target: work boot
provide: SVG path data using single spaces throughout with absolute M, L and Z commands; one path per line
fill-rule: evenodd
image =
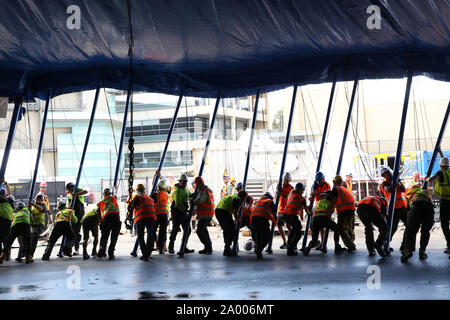
M 346 248 L 341 246 L 339 244 L 335 246 L 335 254 L 339 254 L 347 251 L 347 249 Z
M 164 243 L 163 250 L 165 253 L 167 250 L 167 248 L 166 243 Z
M 133 252 L 131 252 L 130 255 L 134 257 L 137 257 L 137 253 Z
M 422 260 L 426 260 L 428 257 L 425 251 L 426 250 L 419 250 L 419 259 Z
M 71 254 L 74 256 L 78 256 L 79 255 L 79 251 L 77 250 L 76 250 Z
M 274 252 L 270 249 L 268 247 L 265 251 L 269 254 L 272 254 Z
M 83 249 L 83 260 L 86 260 L 90 258 L 90 256 L 88 254 L 86 249 Z
M 287 256 L 298 256 L 298 252 L 295 250 L 288 250 L 287 252 Z
M 184 250 L 184 253 L 192 253 L 196 250 L 192 249 L 188 249 L 187 246 Z
M 356 247 L 354 246 L 349 246 L 351 247 L 347 248 L 347 252 L 350 253 L 354 253 L 356 251 Z
M 370 258 L 371 257 L 372 257 L 376 255 L 376 251 L 374 249 L 369 249 L 371 250 L 368 250 Z
M 319 243 L 316 247 L 315 245 L 315 250 L 319 251 L 320 249 L 321 251 L 322 244 L 319 240 L 318 244 Z
M 4 257 L 2 259 L 6 261 L 9 261 L 10 259 L 10 257 L 11 249 L 4 249 L 3 252 L 2 256 Z
M 16 259 L 15 257 L 15 260 L 16 262 L 21 263 L 22 262 L 22 258 L 17 257 Z
M 31 256 L 27 256 L 26 259 L 25 263 L 28 264 L 35 262 L 34 261 L 32 257 Z
M 163 249 L 162 249 L 160 249 L 158 250 L 160 255 L 166 254 L 165 253 Z
M 204 254 L 208 255 L 212 253 L 212 249 L 211 248 L 207 248 L 205 247 L 204 249 L 199 251 L 199 254 Z
M 91 254 L 92 257 L 95 257 L 97 254 L 97 252 L 95 248 L 93 248 Z
M 263 259 L 263 256 L 261 251 L 259 250 L 255 250 L 255 252 L 258 260 L 259 259 Z
M 174 254 L 175 253 L 174 248 L 174 243 L 175 242 L 171 241 L 169 243 L 169 249 L 168 249 L 170 254 Z
M 447 245 L 446 250 L 445 248 L 444 253 L 449 254 L 450 254 L 450 246 Z
M 104 248 L 100 247 L 99 251 L 98 252 L 97 257 L 100 258 L 106 257 L 105 250 Z
M 146 255 L 139 258 L 141 259 L 139 260 L 144 261 L 149 261 L 149 256 Z
M 63 255 L 67 256 L 68 257 L 72 257 L 72 255 L 71 248 L 64 248 L 63 251 Z
M 42 258 L 42 260 L 47 261 L 49 260 L 53 246 L 51 246 L 47 245 L 46 250 L 45 248 L 44 254 Z
M 225 256 L 233 256 L 233 253 L 230 247 L 228 246 L 227 245 L 224 249 L 223 254 Z
M 313 242 L 311 241 L 308 245 L 303 251 L 303 255 L 305 256 L 309 256 L 309 254 L 311 250 L 313 247 L 317 247 L 318 243 L 320 246 L 320 242 Z
M 287 244 L 285 241 L 280 247 L 280 249 L 287 249 Z
M 114 260 L 115 259 L 115 255 L 113 254 L 108 254 L 108 259 L 110 260 Z
M 408 250 L 409 249 L 405 249 L 403 255 L 401 257 L 401 262 L 407 262 L 409 258 L 411 258 L 413 255 L 412 251 Z
M 378 254 L 382 257 L 386 257 L 386 254 L 381 244 L 376 243 L 375 242 L 374 247 Z

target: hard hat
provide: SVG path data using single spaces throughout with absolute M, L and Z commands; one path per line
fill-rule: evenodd
M 40 193 L 41 194 L 37 194 L 35 198 L 37 200 L 44 200 L 44 195 Z
M 229 177 L 229 175 L 227 169 L 225 169 L 223 175 L 223 177 Z
M 250 239 L 246 241 L 244 245 L 244 249 L 247 251 L 251 251 L 254 247 L 254 241 L 251 239 Z
M 235 181 L 236 183 L 236 180 L 233 176 L 230 180 L 230 182 L 231 182 Z
M 66 189 L 72 189 L 76 186 L 71 182 L 70 182 L 66 185 Z
M 333 182 L 343 181 L 341 180 L 343 180 L 341 176 L 340 175 L 336 175 L 333 180 Z
M 179 181 L 187 181 L 188 179 L 187 180 L 187 175 L 185 174 L 181 174 L 180 179 L 179 177 Z
M 238 182 L 236 186 L 236 190 L 238 188 L 242 189 L 243 187 L 243 183 L 242 182 Z
M 415 173 L 414 171 L 413 177 L 415 177 L 420 178 L 420 174 L 417 170 Z
M 243 199 L 247 196 L 247 192 L 243 190 L 242 190 L 238 192 L 238 197 L 242 199 Z
M 62 210 L 66 208 L 66 202 L 64 201 L 60 201 L 58 204 L 58 210 Z
M 449 158 L 445 157 L 443 158 L 441 158 L 440 162 L 440 166 L 443 167 L 450 167 L 450 162 Z
M 25 208 L 25 206 L 24 202 L 20 201 L 17 203 L 17 210 L 21 210 L 21 209 Z
M 324 179 L 325 179 L 325 177 L 323 173 L 319 171 L 319 172 L 316 173 L 315 177 L 315 181 L 319 181 L 318 182 Z
M 272 200 L 273 200 L 273 197 L 270 192 L 266 192 L 263 196 L 263 197 L 268 198 Z
M 348 176 L 353 177 L 352 174 L 353 173 L 350 173 L 345 176 Z
M 106 195 L 110 195 L 111 193 L 111 192 L 110 188 L 106 187 L 105 189 L 104 187 L 103 194 Z
M 47 183 L 45 182 L 41 182 L 40 187 L 47 187 Z
M 1 188 L 0 191 L 0 196 L 6 196 L 7 193 L 5 189 L 3 188 Z
M 138 184 L 136 190 L 140 191 L 144 191 L 145 190 L 145 186 L 142 184 Z
M 11 206 L 14 207 L 15 201 L 15 200 L 14 196 L 11 195 L 6 198 L 6 199 Z
M 204 181 L 202 177 L 201 176 L 197 176 L 194 180 L 194 182 L 196 185 L 199 184 L 204 184 Z
M 386 167 L 382 167 L 380 170 L 380 174 L 381 176 L 388 172 L 392 175 L 392 170 L 390 168 Z
M 158 183 L 158 187 L 161 189 L 166 189 L 166 182 L 163 180 Z
M 304 190 L 304 184 L 300 182 L 295 185 L 295 190 L 300 191 L 300 190 Z
M 288 180 L 292 180 L 291 174 L 288 172 L 286 172 L 284 176 L 284 179 Z

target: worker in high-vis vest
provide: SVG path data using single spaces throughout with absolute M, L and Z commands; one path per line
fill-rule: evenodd
M 45 198 L 43 194 L 39 193 L 35 198 L 35 202 L 29 202 L 28 206 L 31 213 L 31 225 L 30 229 L 31 239 L 31 247 L 30 252 L 31 256 L 34 256 L 38 241 L 41 234 L 45 229 L 45 224 L 47 212 L 47 207 L 45 202 Z
M 405 247 L 402 253 L 401 261 L 405 262 L 413 256 L 413 251 L 415 250 L 416 236 L 420 228 L 421 235 L 420 238 L 419 259 L 423 260 L 427 259 L 426 248 L 429 242 L 430 236 L 430 232 L 434 224 L 434 206 L 432 202 L 432 193 L 428 190 L 423 190 L 420 185 L 416 185 L 408 191 L 407 196 L 411 198 L 411 210 L 405 231 Z
M 434 193 L 440 198 L 440 220 L 441 228 L 445 237 L 447 246 L 444 251 L 444 253 L 450 254 L 450 231 L 449 227 L 450 219 L 450 160 L 446 157 L 442 157 L 440 161 L 440 170 L 436 174 L 431 177 L 427 179 L 430 184 L 435 183 L 434 189 Z
M 59 237 L 64 236 L 66 237 L 66 241 L 63 250 L 63 254 L 69 257 L 73 256 L 71 252 L 72 250 L 73 243 L 75 240 L 75 235 L 71 226 L 71 222 L 74 226 L 78 221 L 78 219 L 71 208 L 66 208 L 66 202 L 60 201 L 58 205 L 58 211 L 55 217 L 55 223 L 44 253 L 42 260 L 49 260 L 52 251 L 55 244 Z
M 46 207 L 46 212 L 49 212 L 50 210 L 50 202 L 47 194 L 47 190 L 48 186 L 46 182 L 41 182 L 40 185 L 39 193 L 37 194 L 42 194 L 44 198 L 44 203 Z
M 255 232 L 255 242 L 256 242 L 254 251 L 258 259 L 263 259 L 262 250 L 269 244 L 271 229 L 269 221 L 271 221 L 274 226 L 276 223 L 276 213 L 277 211 L 276 206 L 273 200 L 273 196 L 267 191 L 255 204 L 251 215 L 250 220 Z
M 303 220 L 303 213 L 304 209 L 308 214 L 310 212 L 303 194 L 305 188 L 303 183 L 297 183 L 294 190 L 289 193 L 283 213 L 284 213 L 284 220 L 291 228 L 288 238 L 287 255 L 290 256 L 298 256 L 297 245 L 300 240 L 302 236 L 302 225 L 299 219 Z
M 1 256 L 0 255 L 0 260 L 5 260 L 9 259 L 10 255 L 11 247 L 16 238 L 20 236 L 22 240 L 23 251 L 26 258 L 26 264 L 30 263 L 34 262 L 34 261 L 30 253 L 31 246 L 30 229 L 30 212 L 23 202 L 18 202 L 17 207 L 17 211 L 13 214 L 10 232 L 4 242 L 4 250 Z
M 74 251 L 73 255 L 79 255 L 79 245 L 81 241 L 81 220 L 85 212 L 84 208 L 85 204 L 84 199 L 84 195 L 88 193 L 88 191 L 83 189 L 79 187 L 77 188 L 76 192 L 74 191 L 75 185 L 71 182 L 66 185 L 67 202 L 66 207 L 69 208 L 72 200 L 72 197 L 75 196 L 75 201 L 73 207 L 74 212 L 78 220 L 72 227 L 76 237 L 74 244 Z
M 386 219 L 388 203 L 384 197 L 376 196 L 367 196 L 358 202 L 357 213 L 360 220 L 363 224 L 365 228 L 365 236 L 366 246 L 370 256 L 375 256 L 377 251 L 381 257 L 385 257 L 386 255 L 383 248 L 387 235 L 387 224 Z M 377 228 L 379 233 L 376 242 L 374 239 L 373 225 Z
M 320 195 L 320 200 L 316 203 L 312 213 L 307 213 L 312 216 L 312 237 L 310 242 L 307 247 L 303 251 L 303 255 L 308 256 L 312 248 L 317 246 L 320 243 L 318 239 L 321 228 L 327 228 L 334 232 L 335 254 L 340 254 L 346 250 L 339 245 L 339 235 L 340 237 L 339 227 L 331 218 L 335 208 L 335 204 L 333 201 L 332 191 L 329 190 Z
M 154 243 L 153 234 L 154 236 L 154 230 L 156 219 L 154 204 L 154 200 L 149 196 L 145 192 L 145 186 L 142 184 L 138 184 L 137 189 L 137 194 L 133 198 L 129 206 L 134 212 L 134 223 L 137 227 L 137 235 L 142 255 L 140 259 L 143 261 L 148 261 L 151 255 Z M 147 239 L 144 238 L 145 231 L 147 231 Z
M 253 210 L 254 206 L 254 198 L 249 195 L 247 195 L 247 196 L 244 200 L 242 206 L 242 222 L 240 226 L 240 228 L 242 228 L 247 227 L 250 231 L 251 237 L 254 242 L 255 240 L 255 232 L 253 227 L 250 221 L 251 214 Z
M 91 233 L 93 237 L 93 246 L 91 256 L 94 257 L 97 255 L 97 248 L 99 237 L 99 224 L 101 217 L 98 205 L 96 208 L 90 211 L 84 215 L 81 221 L 83 232 L 83 259 L 86 260 L 90 258 L 89 254 L 87 252 L 87 247 L 89 240 L 89 234 Z
M 234 239 L 235 223 L 239 218 L 238 215 L 238 211 L 243 201 L 247 195 L 247 191 L 240 191 L 239 195 L 229 195 L 220 200 L 215 209 L 215 214 L 218 221 L 223 231 L 224 247 L 223 256 L 232 256 L 236 254 L 231 250 L 231 245 Z
M 172 195 L 172 201 L 170 209 L 171 213 L 172 227 L 171 233 L 169 239 L 169 245 L 168 249 L 170 254 L 175 254 L 174 247 L 176 238 L 181 226 L 183 228 L 183 232 L 188 232 L 186 240 L 186 246 L 183 253 L 192 253 L 195 251 L 192 249 L 188 249 L 187 244 L 191 231 L 191 229 L 186 222 L 188 218 L 189 202 L 192 197 L 192 194 L 189 190 L 187 186 L 187 174 L 181 174 L 179 181 L 175 186 Z M 184 228 L 188 227 L 187 230 Z
M 114 254 L 115 248 L 120 232 L 121 225 L 120 216 L 120 212 L 116 196 L 112 194 L 110 188 L 105 188 L 103 191 L 104 198 L 99 202 L 97 204 L 100 214 L 100 229 L 101 231 L 100 244 L 97 256 L 99 258 L 106 257 L 105 249 L 107 245 L 108 239 L 110 236 L 110 242 L 108 246 L 108 257 L 110 261 L 115 258 Z
M 284 230 L 285 221 L 284 220 L 284 211 L 287 201 L 288 196 L 294 188 L 290 183 L 292 180 L 291 174 L 288 172 L 286 172 L 283 178 L 282 184 L 278 186 L 276 193 L 277 196 L 279 196 L 279 202 L 277 216 L 277 225 L 280 235 L 282 239 L 283 243 L 280 247 L 280 249 L 287 249 L 287 243 L 286 236 Z M 289 233 L 291 227 L 288 225 Z
M 351 253 L 356 251 L 355 240 L 355 234 L 354 230 L 355 226 L 355 210 L 356 212 L 355 200 L 352 192 L 342 185 L 343 181 L 341 176 L 337 175 L 333 180 L 333 188 L 331 191 L 333 201 L 336 205 L 337 219 L 337 224 L 339 227 L 339 232 L 342 240 L 344 244 L 347 248 L 347 252 Z
M 7 197 L 7 191 L 1 187 L 0 192 L 0 256 L 3 252 L 3 243 L 9 233 L 11 224 L 12 216 L 14 209 L 14 197 L 11 195 Z M 0 265 L 3 261 L 0 258 Z
M 158 189 L 151 197 L 154 201 L 154 206 L 156 217 L 156 222 L 154 227 L 154 231 L 153 238 L 156 242 L 157 247 L 159 254 L 164 254 L 166 245 L 168 223 L 169 223 L 168 213 L 169 207 L 169 201 L 168 203 L 169 196 L 168 189 L 165 181 L 163 180 L 158 183 Z M 156 233 L 157 229 L 159 229 L 158 236 Z
M 406 190 L 404 185 L 399 181 L 395 184 L 393 184 L 393 178 L 391 169 L 383 166 L 380 170 L 380 175 L 385 179 L 382 183 L 379 189 L 380 193 L 384 196 L 389 204 L 390 200 L 391 192 L 396 189 L 396 197 L 394 209 L 394 212 L 391 230 L 391 241 L 397 229 L 400 220 L 404 223 L 405 227 L 407 223 L 407 201 L 405 195 Z M 399 248 L 401 252 L 404 247 L 404 235 L 402 241 L 400 248 Z M 390 221 L 390 217 L 387 217 L 387 221 Z M 394 248 L 388 248 L 392 252 Z
M 309 199 L 310 202 L 315 201 L 316 203 L 321 200 L 322 200 L 321 195 L 323 195 L 327 190 L 331 190 L 331 186 L 330 185 L 325 179 L 325 175 L 320 171 L 318 171 L 315 175 L 315 180 L 310 194 Z M 322 246 L 320 242 L 316 247 L 315 249 L 318 250 L 322 251 L 326 254 L 327 249 L 322 249 Z M 324 235 L 324 229 L 320 230 L 321 241 L 323 241 Z M 310 229 L 311 231 L 313 228 L 313 220 L 311 220 Z
M 197 196 L 191 201 L 193 206 L 191 209 L 197 218 L 197 227 L 196 232 L 198 237 L 203 245 L 204 245 L 204 249 L 200 250 L 198 254 L 206 254 L 208 255 L 212 253 L 212 244 L 207 227 L 210 223 L 214 215 L 215 205 L 214 199 L 213 192 L 204 182 L 203 177 L 197 176 L 194 181 L 196 188 L 198 192 Z

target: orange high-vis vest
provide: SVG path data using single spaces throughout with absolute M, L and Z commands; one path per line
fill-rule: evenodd
M 325 181 L 320 185 L 318 186 L 316 190 L 314 190 L 315 194 L 315 200 L 316 202 L 322 200 L 317 196 L 322 193 L 323 193 L 328 190 L 331 190 L 331 187 L 329 183 Z
M 292 191 L 289 195 L 287 199 L 287 201 L 285 209 L 283 213 L 286 215 L 299 215 L 302 220 L 303 218 L 303 204 L 304 198 L 300 193 L 294 192 Z
M 276 224 L 276 221 L 273 214 L 272 215 L 271 205 L 273 202 L 273 200 L 266 198 L 260 198 L 256 203 L 253 210 L 250 219 L 251 223 L 254 216 L 259 216 L 271 221 Z
M 278 212 L 280 213 L 284 213 L 285 208 L 287 201 L 287 199 L 291 191 L 294 189 L 292 185 L 289 184 L 287 187 L 282 186 L 281 193 L 279 200 Z
M 406 200 L 404 192 L 401 192 L 397 187 L 396 194 L 395 209 L 406 208 L 407 206 L 407 200 Z M 389 183 L 385 180 L 382 184 L 381 186 L 381 190 L 384 196 L 388 202 L 389 204 L 391 193 L 386 192 L 384 188 L 385 184 Z
M 214 215 L 215 209 L 215 205 L 214 200 L 213 193 L 210 189 L 205 186 L 205 191 L 207 192 L 208 196 L 208 200 L 202 203 L 197 206 L 197 213 L 196 211 L 197 216 L 208 216 L 212 217 Z
M 163 190 L 159 190 L 156 194 L 157 198 L 157 202 L 154 205 L 154 207 L 156 215 L 163 214 L 168 214 L 167 206 L 168 198 L 167 192 Z
M 144 196 L 137 195 L 134 197 L 139 199 L 139 204 L 135 207 L 134 214 L 134 223 L 136 223 L 143 219 L 149 218 L 155 220 L 156 220 L 156 217 L 154 207 L 154 202 L 152 198 L 145 194 Z
M 104 199 L 97 204 L 99 206 L 101 215 L 101 221 L 103 221 L 106 216 L 112 214 L 120 214 L 119 208 L 116 197 L 113 195 L 109 196 L 105 196 Z
M 251 203 L 248 207 L 244 207 L 243 205 L 242 217 L 250 217 L 254 207 L 253 206 L 254 199 L 250 196 L 246 196 L 249 197 L 251 199 Z
M 380 213 L 381 213 L 381 202 L 379 198 L 375 196 L 369 196 L 364 198 L 359 202 L 359 206 L 361 204 L 365 204 L 369 205 L 373 207 Z
M 354 198 L 352 192 L 351 192 L 346 188 L 342 186 L 336 186 L 336 188 L 338 192 L 338 196 L 336 202 L 336 209 L 338 214 L 344 211 L 351 210 L 355 211 L 356 210 Z

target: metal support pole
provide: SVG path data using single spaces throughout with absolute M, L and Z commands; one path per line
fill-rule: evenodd
M 125 137 L 127 120 L 128 116 L 130 101 L 131 94 L 132 90 L 132 83 L 130 80 L 127 93 L 127 97 L 124 112 L 123 122 L 122 127 L 121 136 L 119 144 L 119 148 L 118 152 L 114 178 L 113 185 L 113 190 L 117 188 L 118 178 L 119 178 L 120 164 L 123 150 L 123 146 Z
M 52 93 L 52 90 L 50 89 L 47 96 L 44 112 L 43 117 L 41 130 L 39 143 L 38 147 L 37 152 L 35 167 L 32 181 L 28 200 L 32 201 L 34 193 L 37 176 L 39 167 L 39 163 L 42 151 L 43 141 L 45 133 L 47 117 Z
M 256 95 L 254 111 L 250 135 L 248 150 L 245 169 L 244 174 L 244 178 L 242 183 L 243 185 L 242 190 L 246 190 L 246 186 L 251 155 L 253 142 L 254 133 L 256 125 L 257 116 L 258 108 L 260 93 L 260 89 L 258 89 Z M 235 222 L 235 232 L 234 241 L 232 249 L 232 252 L 237 255 L 238 251 L 237 252 L 238 246 L 239 233 L 241 225 L 240 221 L 242 218 L 242 206 L 238 212 L 239 220 Z
M 396 185 L 398 181 L 398 177 L 400 166 L 400 162 L 402 150 L 403 143 L 404 129 L 405 131 L 407 112 L 411 87 L 413 75 L 413 71 L 409 69 L 406 88 L 404 101 L 401 121 L 398 142 L 393 175 L 392 183 Z M 393 220 L 397 187 L 391 192 L 388 211 L 388 231 L 387 240 L 384 248 L 385 252 L 389 253 L 390 244 L 392 229 L 392 224 Z
M 353 108 L 355 96 L 356 96 L 356 91 L 358 86 L 358 82 L 359 74 L 357 74 L 354 81 L 352 93 L 349 108 L 345 126 L 343 138 L 341 146 L 341 149 L 337 167 L 336 174 L 337 175 L 341 174 L 340 173 L 341 167 L 342 165 L 343 157 L 345 150 L 346 142 Z M 323 242 L 321 247 L 324 251 L 326 248 L 329 233 L 329 229 L 327 228 L 325 232 Z
M 181 89 L 181 90 L 177 104 L 173 117 L 169 131 L 166 141 L 162 156 L 161 157 L 160 162 L 158 167 L 158 171 L 160 172 L 162 168 L 165 158 L 166 153 L 170 142 L 171 137 L 175 124 L 183 97 L 183 89 Z M 154 182 L 153 183 L 152 190 L 150 194 L 153 194 L 156 190 L 156 189 L 158 182 L 158 176 L 155 176 Z
M 90 120 L 88 126 L 85 142 L 81 158 L 77 175 L 76 182 L 74 188 L 74 193 L 76 193 L 78 189 L 78 187 L 80 180 L 85 158 L 86 153 L 89 142 L 91 132 L 95 116 L 96 109 L 100 90 L 100 84 L 98 84 L 97 87 L 96 91 L 92 110 Z M 66 239 L 66 237 L 64 237 L 61 244 L 59 254 L 60 255 L 62 254 L 62 250 L 65 245 Z M 72 197 L 69 208 L 73 209 L 74 206 L 76 198 L 77 197 L 73 196 Z M 70 218 L 73 213 L 73 210 L 72 210 L 70 214 Z
M 165 158 L 166 153 L 170 142 L 171 137 L 175 124 L 181 104 L 183 96 L 183 89 L 181 89 L 180 95 L 177 104 L 173 117 L 169 131 L 166 141 L 162 156 L 161 157 L 160 162 L 158 167 L 158 171 L 161 171 Z M 155 176 L 152 188 L 150 195 L 153 194 L 156 190 L 158 182 L 158 176 Z M 139 241 L 140 240 L 136 239 L 134 248 L 132 253 L 137 254 L 137 250 L 139 246 Z
M 324 127 L 319 154 L 316 170 L 316 172 L 320 171 L 323 155 L 329 123 L 331 112 L 334 95 L 335 91 L 336 83 L 336 73 L 334 79 L 332 86 L 326 117 Z M 306 248 L 309 229 L 311 220 L 311 216 L 308 215 L 307 218 L 302 246 L 302 251 Z M 309 207 L 310 211 L 312 210 L 314 203 L 314 199 L 311 200 Z
M 288 124 L 285 143 L 284 148 L 283 156 L 281 166 L 279 179 L 277 187 L 277 190 L 281 191 L 281 188 L 285 166 L 288 150 L 290 136 L 291 128 L 292 121 L 294 112 L 298 86 L 296 84 L 294 87 L 293 94 L 291 102 L 290 115 L 289 114 Z M 267 251 L 270 255 L 272 252 L 272 248 L 273 236 L 275 227 L 275 223 L 272 223 L 270 236 L 269 237 L 269 241 Z M 278 209 L 280 194 L 276 195 L 276 203 L 275 201 L 276 211 Z
M 0 181 L 2 185 L 5 178 L 6 169 L 9 157 L 10 151 L 12 147 L 16 127 L 19 120 L 22 106 L 22 98 L 17 98 L 14 102 L 14 107 L 12 115 L 8 134 L 4 152 L 2 162 L 0 169 Z
M 215 121 L 217 117 L 217 114 L 222 93 L 220 90 L 219 91 L 212 117 L 209 131 L 202 160 L 198 176 L 202 176 L 203 171 L 210 144 L 213 134 Z M 184 257 L 184 251 L 186 247 L 187 243 L 187 239 L 191 229 L 191 222 L 193 214 L 192 209 L 188 215 L 187 219 L 186 219 L 180 251 L 177 253 L 180 257 Z M 197 194 L 199 190 L 195 189 L 194 194 L 194 199 Z
M 440 148 L 441 143 L 445 130 L 450 111 L 450 100 L 441 126 L 441 127 L 435 147 L 428 169 L 422 189 L 426 190 L 428 186 L 428 181 L 426 181 L 426 178 L 430 177 L 432 174 L 433 167 L 437 157 L 438 152 Z

